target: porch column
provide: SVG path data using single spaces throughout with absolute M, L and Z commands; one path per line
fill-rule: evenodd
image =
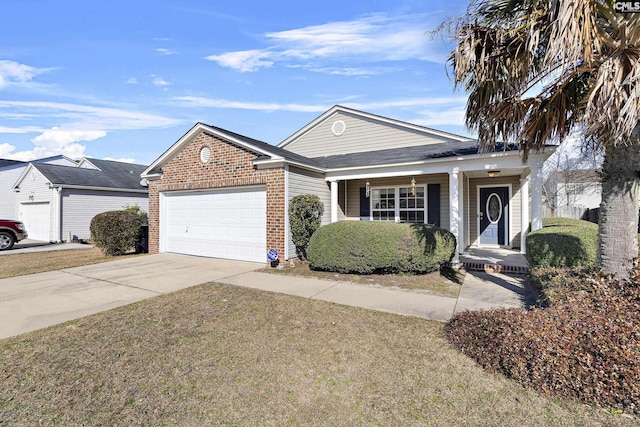
M 463 191 L 462 174 L 458 168 L 453 168 L 449 175 L 449 198 L 450 220 L 449 231 L 456 237 L 456 249 L 452 263 L 459 263 L 459 254 L 461 254 L 464 249 L 464 245 L 462 241 L 464 234 L 463 211 Z
M 542 165 L 531 165 L 531 190 L 531 232 L 542 228 L 543 209 L 542 208 Z
M 530 221 L 529 214 L 529 175 L 528 175 L 520 179 L 521 185 L 521 249 L 520 251 L 522 254 L 526 254 L 526 238 L 528 233 L 529 221 Z
M 331 213 L 330 220 L 332 224 L 338 221 L 338 181 L 332 180 L 334 181 L 330 181 L 330 185 L 331 207 Z

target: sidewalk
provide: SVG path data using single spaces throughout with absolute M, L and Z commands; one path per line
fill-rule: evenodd
M 504 307 L 509 308 L 525 308 L 535 302 L 535 294 L 528 285 L 526 276 L 508 276 L 500 273 L 468 272 L 465 278 L 458 298 L 437 296 L 418 292 L 377 287 L 352 283 L 299 277 L 253 271 L 222 279 L 217 281 L 222 283 L 297 296 L 340 304 L 440 321 L 447 321 L 456 313 L 467 310 L 480 310 Z

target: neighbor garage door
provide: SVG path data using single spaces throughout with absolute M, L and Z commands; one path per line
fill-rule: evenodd
M 161 193 L 160 203 L 161 251 L 168 252 L 247 261 L 264 262 L 266 258 L 266 193 L 264 188 L 252 187 L 232 190 L 185 193 Z
M 42 202 L 40 203 L 26 203 L 20 204 L 19 211 L 20 220 L 24 223 L 30 239 L 47 241 L 51 241 L 50 232 L 51 227 L 50 202 Z

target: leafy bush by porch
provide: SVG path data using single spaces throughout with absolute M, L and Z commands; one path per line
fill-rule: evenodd
M 622 281 L 588 270 L 546 269 L 535 271 L 534 276 L 543 284 L 543 291 L 550 306 L 529 311 L 507 309 L 460 313 L 453 318 L 446 328 L 449 340 L 463 352 L 473 358 L 486 369 L 499 372 L 547 395 L 576 399 L 610 409 L 622 410 L 640 415 L 640 269 L 635 270 L 628 281 Z
M 595 265 L 598 236 L 598 225 L 587 221 L 564 218 L 545 218 L 543 222 L 543 228 L 529 233 L 527 237 L 527 257 L 530 267 L 578 267 Z
M 303 260 L 307 260 L 307 248 L 311 237 L 321 224 L 321 219 L 324 212 L 324 206 L 317 195 L 305 194 L 293 197 L 289 203 L 288 212 L 293 245 L 295 245 L 297 256 Z
M 438 270 L 443 264 L 451 260 L 454 254 L 456 242 L 454 236 L 448 231 L 440 228 L 416 224 L 399 224 L 387 222 L 359 221 L 343 221 L 323 226 L 318 229 L 312 237 L 309 244 L 307 254 L 312 269 L 345 273 L 369 274 L 378 273 L 426 273 Z
M 123 210 L 121 211 L 110 211 L 98 214 L 91 220 L 90 229 L 91 235 L 94 242 L 106 255 L 121 255 L 134 248 L 140 235 L 142 226 L 145 220 L 144 216 L 130 210 Z

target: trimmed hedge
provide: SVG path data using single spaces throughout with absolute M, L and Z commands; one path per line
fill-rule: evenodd
M 90 229 L 91 235 L 94 242 L 106 255 L 121 255 L 135 248 L 136 244 L 141 232 L 141 228 L 145 221 L 145 217 L 137 213 L 130 210 L 123 210 L 121 211 L 110 211 L 98 214 L 91 220 Z
M 595 265 L 598 236 L 598 225 L 591 222 L 566 218 L 545 218 L 542 229 L 534 231 L 528 234 L 526 244 L 528 262 L 530 267 L 587 267 Z
M 320 227 L 311 238 L 307 252 L 309 262 L 312 269 L 345 273 L 367 274 L 382 273 L 426 273 L 438 270 L 444 264 L 450 261 L 454 254 L 456 244 L 455 237 L 448 231 L 440 228 L 419 224 L 400 224 L 388 222 L 360 221 L 343 221 Z
M 448 339 L 464 353 L 475 359 L 483 367 L 491 371 L 497 371 L 545 394 L 563 398 L 570 398 L 612 409 L 630 412 L 640 415 L 640 269 L 636 269 L 628 281 L 620 281 L 612 277 L 594 273 L 585 276 L 583 271 L 569 272 L 555 271 L 549 272 L 554 283 L 549 287 L 556 294 L 548 308 L 537 308 L 530 311 L 512 309 L 466 312 L 455 315 L 446 328 Z M 564 278 L 568 278 L 566 289 L 562 286 Z

